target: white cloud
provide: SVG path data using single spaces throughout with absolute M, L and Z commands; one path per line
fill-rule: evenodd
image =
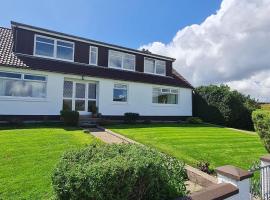
M 205 21 L 199 25 L 195 24 L 179 30 L 169 44 L 164 44 L 160 42 L 156 42 L 140 47 L 148 49 L 152 52 L 167 55 L 177 59 L 173 66 L 177 70 L 193 84 L 196 86 L 201 85 L 225 83 L 238 90 L 255 98 L 265 101 L 270 101 L 270 22 L 269 18 L 270 8 L 270 0 L 223 0 L 220 9 L 214 14 L 205 19 Z

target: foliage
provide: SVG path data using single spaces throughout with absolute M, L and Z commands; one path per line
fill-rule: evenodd
M 186 120 L 187 123 L 194 124 L 201 124 L 203 121 L 198 117 L 188 117 Z
M 137 113 L 128 112 L 124 114 L 124 122 L 129 124 L 136 123 L 140 116 L 138 113 Z
M 139 145 L 121 144 L 119 145 L 91 145 L 82 149 L 70 151 L 63 155 L 53 174 L 53 186 L 59 199 L 71 199 L 108 200 L 138 200 L 136 199 L 144 200 L 153 199 L 157 200 L 172 199 L 186 194 L 185 182 L 186 173 L 184 169 L 184 164 L 176 159 L 167 156 L 149 148 Z
M 213 170 L 210 166 L 210 163 L 207 161 L 199 161 L 197 164 L 197 168 L 203 172 L 207 173 L 208 174 L 213 174 L 214 172 L 214 168 Z
M 260 104 L 261 107 L 261 109 L 270 111 L 270 103 L 264 103 Z
M 251 113 L 260 107 L 256 100 L 250 98 L 250 96 L 246 96 L 242 94 L 237 91 L 232 91 L 229 86 L 223 85 L 219 86 L 213 85 L 208 86 L 202 86 L 195 89 L 194 102 L 193 109 L 194 107 L 194 116 L 200 117 L 204 121 L 217 124 L 241 129 L 252 130 L 253 128 L 253 124 L 251 118 Z
M 70 126 L 76 126 L 78 125 L 79 115 L 78 111 L 74 111 L 62 110 L 60 113 L 61 117 L 63 120 L 65 125 Z
M 257 110 L 252 113 L 252 118 L 254 125 L 254 127 L 256 131 L 259 135 L 267 151 L 270 152 L 270 111 L 261 110 Z

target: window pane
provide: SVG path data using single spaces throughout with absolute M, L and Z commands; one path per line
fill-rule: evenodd
M 98 47 L 91 46 L 90 49 L 91 52 L 93 52 L 97 53 Z
M 155 61 L 152 59 L 145 59 L 144 64 L 144 71 L 148 73 L 155 73 Z
M 122 66 L 122 57 L 120 56 L 115 56 L 111 54 L 110 53 L 109 62 L 109 67 L 117 68 L 121 68 Z
M 157 59 L 156 64 L 156 74 L 163 75 L 167 74 L 166 73 L 166 65 L 165 61 L 158 61 Z
M 71 43 L 66 42 L 62 41 L 57 41 L 57 45 L 58 45 L 66 47 L 73 48 L 73 44 Z
M 46 77 L 42 76 L 30 75 L 24 75 L 24 79 L 30 80 L 45 81 L 46 81 Z
M 177 104 L 178 100 L 178 95 L 174 94 L 167 94 L 168 98 L 167 96 L 167 103 L 170 104 Z
M 61 46 L 57 46 L 57 58 L 69 60 L 73 60 L 73 48 L 69 48 Z
M 3 96 L 25 97 L 45 98 L 46 96 L 46 83 L 42 82 L 34 82 L 18 80 L 7 80 L 1 79 L 0 82 L 0 95 Z
M 41 42 L 45 43 L 54 44 L 54 40 L 52 39 L 42 37 L 38 37 L 37 35 L 36 40 L 37 42 Z
M 126 54 L 125 54 L 123 63 L 123 67 L 124 69 L 133 70 L 135 69 L 135 60 L 134 56 Z
M 93 105 L 94 106 L 96 106 L 96 101 L 89 100 L 88 103 L 88 112 L 92 112 Z
M 54 53 L 54 45 L 52 44 L 43 43 L 39 42 L 36 42 L 36 48 L 35 53 L 38 55 L 44 56 L 53 57 Z
M 178 92 L 176 89 L 167 89 L 153 88 L 152 101 L 153 103 L 164 104 L 178 104 Z M 176 94 L 173 94 L 172 91 L 175 92 L 177 92 Z
M 96 65 L 97 63 L 97 53 L 92 51 L 90 51 L 90 64 Z
M 75 110 L 78 111 L 85 111 L 85 100 L 75 100 Z
M 85 84 L 80 83 L 76 83 L 76 98 L 85 98 Z
M 64 81 L 63 98 L 64 97 L 72 98 L 73 86 L 73 82 L 71 81 Z
M 72 100 L 64 99 L 63 102 L 63 110 L 71 111 L 72 109 Z
M 88 98 L 91 99 L 96 99 L 96 84 L 93 83 L 89 83 L 88 86 Z
M 21 79 L 21 74 L 12 73 L 4 72 L 0 72 L 0 77 L 12 78 Z

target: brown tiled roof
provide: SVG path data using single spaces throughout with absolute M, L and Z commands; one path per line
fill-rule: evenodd
M 60 73 L 71 74 L 86 76 L 90 76 L 110 79 L 130 81 L 156 84 L 176 86 L 189 88 L 193 88 L 183 77 L 174 70 L 173 73 L 173 77 L 164 77 L 137 72 L 131 72 L 113 69 L 105 67 L 100 67 L 92 66 L 84 64 L 68 62 L 42 58 L 31 56 L 16 54 L 13 53 L 13 39 L 12 30 L 10 29 L 0 27 L 0 65 L 8 67 L 22 68 L 36 70 L 56 72 Z

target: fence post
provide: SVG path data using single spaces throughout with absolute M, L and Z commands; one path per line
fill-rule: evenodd
M 232 199 L 239 200 L 250 200 L 252 196 L 250 193 L 250 179 L 253 175 L 253 173 L 230 165 L 225 165 L 227 166 L 223 166 L 216 169 L 218 179 L 218 183 L 229 183 L 235 186 L 239 189 L 239 193 Z
M 262 168 L 260 171 L 260 175 L 261 191 L 261 196 L 268 199 L 270 195 L 270 177 L 269 167 L 267 167 L 266 166 L 270 166 L 270 154 L 260 157 L 260 161 L 261 161 L 260 165 Z

